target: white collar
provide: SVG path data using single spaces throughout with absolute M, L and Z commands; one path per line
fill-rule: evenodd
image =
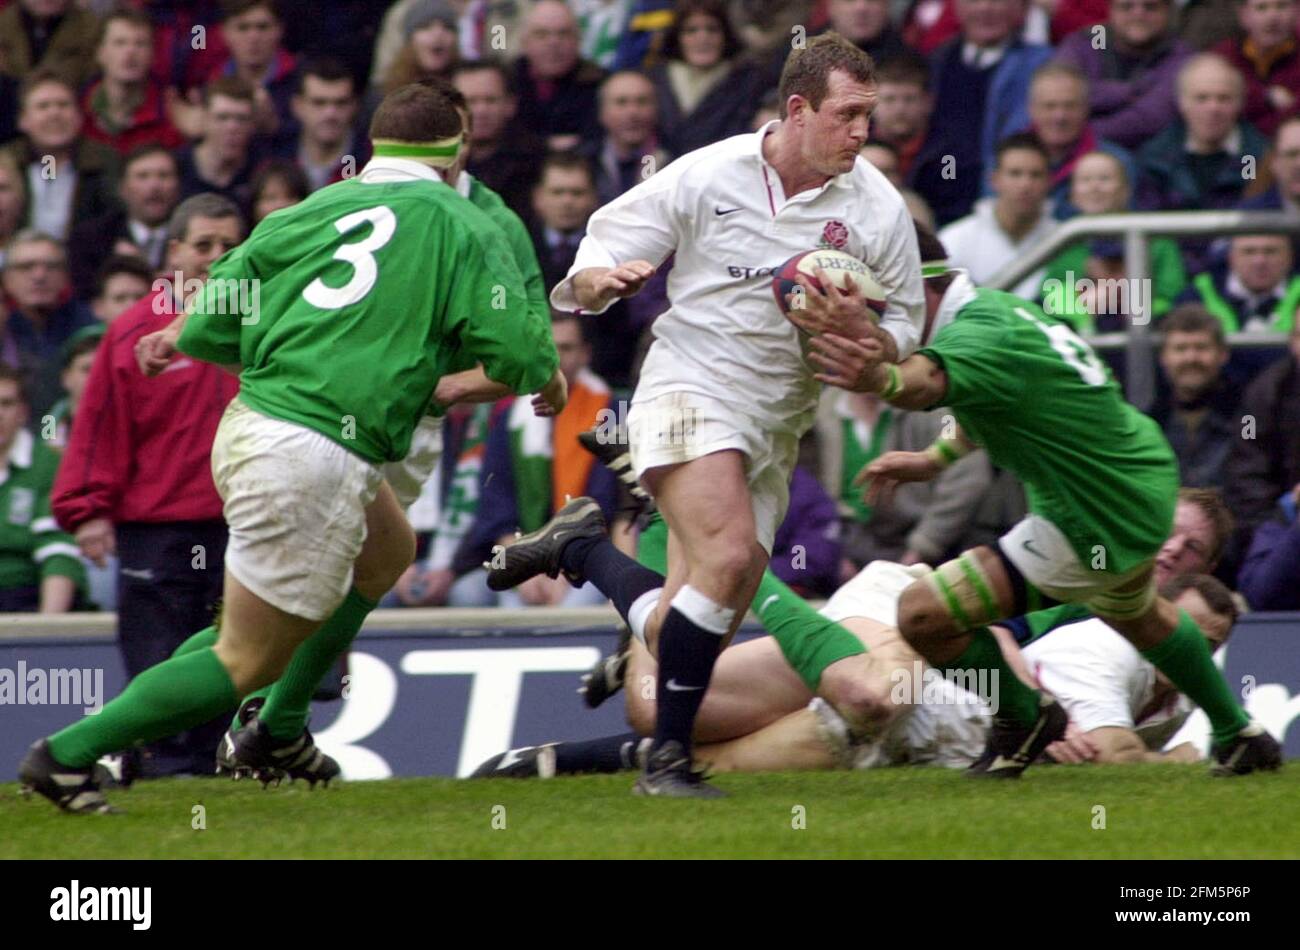
M 928 337 L 922 344 L 923 346 L 931 344 L 942 329 L 954 321 L 959 310 L 975 299 L 977 291 L 966 270 L 955 268 L 951 271 L 955 276 L 941 301 Z
M 757 158 L 763 170 L 771 169 L 772 174 L 776 176 L 779 183 L 779 174 L 775 168 L 766 158 L 763 153 L 763 144 L 766 138 L 782 120 L 776 119 L 766 123 L 753 134 L 753 153 Z M 832 177 L 819 189 L 808 189 L 815 190 L 819 193 L 832 185 L 851 189 L 855 186 L 853 178 L 856 167 L 856 160 L 855 167 L 846 172 Z M 788 202 L 791 197 L 785 195 L 782 187 L 782 196 Z
M 444 183 L 440 175 L 431 167 L 415 160 L 395 157 L 372 157 L 356 178 L 367 183 L 383 183 L 424 179 L 440 183 Z
M 1270 296 L 1274 297 L 1280 302 L 1285 295 L 1287 284 L 1285 278 L 1274 287 L 1262 293 L 1253 292 L 1248 289 L 1235 273 L 1230 271 L 1226 281 L 1225 288 L 1229 294 L 1240 298 L 1253 308 L 1259 301 Z
M 20 429 L 16 434 L 3 467 L 0 471 L 0 485 L 7 481 L 12 467 L 16 467 L 25 469 L 31 467 L 35 439 L 28 429 Z
M 462 169 L 455 184 L 456 191 L 463 197 L 469 199 L 473 182 L 473 178 L 467 171 Z
M 1243 142 L 1242 132 L 1240 126 L 1235 126 L 1225 138 L 1218 152 L 1210 153 L 1193 153 L 1193 145 L 1190 130 L 1185 140 L 1184 147 L 1187 152 L 1195 154 L 1211 154 L 1226 153 L 1230 155 L 1237 155 L 1241 153 Z

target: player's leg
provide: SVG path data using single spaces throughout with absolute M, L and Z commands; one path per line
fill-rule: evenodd
M 695 760 L 715 772 L 749 772 L 791 770 L 825 770 L 837 768 L 841 763 L 818 729 L 816 715 L 807 707 L 792 712 L 757 731 L 725 742 L 704 744 L 696 747 Z
M 1188 612 L 1156 594 L 1151 569 L 1146 569 L 1120 586 L 1089 602 L 1092 611 L 1123 635 L 1184 694 L 1206 712 L 1212 728 L 1213 741 L 1212 754 L 1218 764 L 1213 768 L 1216 775 L 1244 774 L 1259 769 L 1276 769 L 1281 763 L 1280 747 L 1262 727 L 1251 721 L 1213 661 L 1204 634 Z

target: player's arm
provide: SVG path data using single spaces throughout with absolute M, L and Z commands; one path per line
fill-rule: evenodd
M 809 357 L 822 371 L 814 375 L 819 381 L 851 391 L 876 393 L 893 405 L 906 409 L 927 409 L 943 402 L 948 388 L 947 376 L 939 364 L 922 354 L 914 354 L 900 363 L 892 363 L 885 360 L 886 352 L 878 339 L 853 339 L 834 333 L 826 333 L 811 339 Z
M 1184 743 L 1167 752 L 1151 751 L 1133 729 L 1120 726 L 1106 726 L 1089 730 L 1086 735 L 1098 749 L 1097 762 L 1116 764 L 1127 764 L 1143 762 L 1196 762 L 1200 757 L 1191 743 Z
M 592 216 L 569 273 L 551 292 L 550 303 L 557 309 L 568 312 L 582 311 L 601 313 L 617 299 L 629 297 L 640 291 L 656 269 L 678 246 L 678 205 L 683 199 L 678 184 L 685 166 L 678 161 L 660 171 L 596 211 Z
M 162 349 L 169 347 L 197 359 L 212 363 L 237 376 L 242 371 L 241 328 L 246 322 L 252 324 L 259 316 L 231 306 L 232 298 L 226 288 L 237 284 L 227 282 L 245 282 L 239 286 L 246 286 L 261 279 L 253 260 L 254 236 L 244 242 L 221 257 L 212 267 L 203 287 L 187 302 L 182 311 L 162 333 L 166 334 L 175 329 L 175 339 L 163 338 Z

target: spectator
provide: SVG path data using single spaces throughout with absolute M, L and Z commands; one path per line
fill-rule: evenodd
M 523 35 L 523 54 L 516 63 L 514 81 L 518 101 L 517 120 L 522 127 L 546 140 L 550 149 L 560 151 L 576 148 L 582 143 L 599 137 L 597 90 L 604 77 L 603 71 L 596 65 L 580 58 L 578 26 L 573 14 L 562 0 L 538 0 L 527 13 Z
M 961 32 L 954 0 L 911 0 L 903 17 L 902 26 L 902 35 L 905 42 L 924 56 L 929 57 Z
M 867 141 L 860 150 L 861 155 L 887 178 L 894 187 L 900 189 L 904 187 L 897 150 L 892 146 L 884 142 Z
M 306 198 L 311 189 L 307 178 L 299 164 L 289 159 L 272 158 L 260 166 L 252 181 L 252 223 L 254 227 L 269 214 L 282 208 L 291 206 Z
M 20 128 L 24 135 L 6 147 L 18 165 L 25 171 L 28 203 L 27 224 L 62 240 L 68 237 L 71 223 L 104 214 L 116 205 L 114 194 L 118 169 L 117 155 L 105 145 L 85 139 L 81 134 L 83 119 L 77 104 L 75 88 L 58 74 L 42 70 L 31 73 L 24 79 L 20 92 Z
M 776 576 L 804 597 L 828 597 L 840 586 L 841 554 L 840 527 L 836 505 L 812 474 L 797 464 L 793 471 L 789 492 L 790 496 L 786 514 L 774 537 L 769 567 Z
M 853 479 L 864 466 L 888 451 L 921 451 L 938 437 L 949 415 L 942 408 L 927 412 L 903 411 L 890 406 L 874 394 L 852 393 L 826 388 L 819 405 L 816 426 L 822 486 L 838 503 L 843 554 L 840 570 L 840 583 L 852 577 L 871 560 L 882 559 L 910 563 L 939 563 L 969 529 L 971 518 L 991 481 L 991 469 L 984 451 L 973 452 L 955 463 L 932 482 L 904 484 L 890 497 L 874 507 L 865 502 L 862 488 L 853 485 Z
M 477 519 L 465 543 L 478 563 L 492 557 L 492 547 L 514 538 L 516 529 L 527 533 L 541 526 L 568 497 L 587 495 L 597 500 L 611 523 L 617 498 L 617 481 L 612 473 L 579 445 L 577 435 L 600 424 L 612 409 L 609 387 L 587 367 L 591 352 L 583 337 L 582 322 L 576 315 L 555 313 L 551 327 L 562 370 L 569 384 L 569 400 L 563 411 L 552 419 L 535 416 L 528 399 L 513 399 L 508 410 L 500 414 L 487 438 L 480 483 Z M 540 575 L 499 597 L 502 606 L 564 605 L 579 606 L 604 603 L 604 595 L 590 587 L 573 588 L 563 576 L 555 578 Z M 475 572 L 482 596 L 493 597 L 486 589 L 486 569 Z
M 669 156 L 658 144 L 655 87 L 642 73 L 626 71 L 611 74 L 601 86 L 599 95 L 602 136 L 586 150 L 595 164 L 598 202 L 604 204 L 613 200 L 668 163 Z
M 1171 29 L 1173 0 L 1111 0 L 1109 17 L 1101 34 L 1089 27 L 1067 36 L 1059 45 L 1056 60 L 1079 68 L 1088 79 L 1091 125 L 1096 134 L 1123 147 L 1135 149 L 1165 128 L 1176 107 L 1176 74 L 1192 51 Z M 1096 42 L 1097 35 L 1104 37 L 1104 42 Z
M 1093 310 L 1078 305 L 1078 298 L 1074 292 L 1079 277 L 1099 278 L 1100 273 L 1089 273 L 1089 262 L 1095 258 L 1105 259 L 1113 254 L 1118 241 L 1075 243 L 1046 264 L 1041 298 L 1046 312 L 1072 324 L 1083 335 L 1120 328 L 1116 326 L 1099 327 Z M 1070 204 L 1080 213 L 1093 216 L 1128 211 L 1131 193 L 1125 167 L 1115 156 L 1101 151 L 1083 155 L 1074 166 L 1070 187 Z M 1152 299 L 1146 302 L 1147 316 L 1162 317 L 1187 285 L 1187 278 L 1177 243 L 1169 239 L 1155 238 L 1148 244 Z M 1118 255 L 1122 264 L 1122 247 Z
M 85 133 L 87 137 L 111 147 L 124 156 L 143 144 L 156 144 L 172 150 L 182 144 L 183 139 L 168 117 L 164 89 L 150 77 L 152 54 L 152 24 L 148 16 L 140 11 L 125 8 L 111 12 L 104 20 L 95 59 L 102 71 L 102 78 L 87 89 L 82 99 L 82 110 L 87 118 Z
M 17 0 L 0 13 L 0 71 L 19 80 L 36 70 L 48 70 L 59 74 L 76 88 L 92 78 L 95 68 L 94 53 L 99 26 L 96 15 L 80 8 L 70 0 Z
M 1244 80 L 1221 56 L 1202 52 L 1186 61 L 1178 73 L 1178 120 L 1170 124 L 1140 149 L 1138 159 L 1145 187 L 1140 192 L 1138 206 L 1156 210 L 1178 210 L 1232 207 L 1239 201 L 1246 182 L 1243 159 L 1248 155 L 1257 161 L 1263 156 L 1267 144 L 1253 127 L 1241 120 Z
M 389 92 L 401 86 L 430 77 L 449 79 L 459 60 L 458 13 L 447 0 L 417 0 L 407 10 L 401 22 L 404 42 L 379 88 L 383 92 Z
M 1226 37 L 1238 39 L 1242 36 L 1240 22 L 1234 10 L 1237 0 L 1180 0 L 1181 11 L 1178 30 L 1183 41 L 1193 50 L 1206 50 Z
M 889 0 L 829 0 L 828 10 L 830 22 L 829 29 L 839 33 L 870 55 L 877 65 L 881 66 L 897 57 L 910 54 L 910 49 L 903 41 L 901 34 L 891 24 Z
M 991 180 L 994 197 L 980 199 L 973 214 L 945 227 L 938 235 L 954 265 L 967 269 L 976 285 L 986 283 L 999 271 L 1040 242 L 1057 227 L 1047 205 L 1049 185 L 1048 155 L 1040 141 L 1031 132 L 1008 136 L 999 146 Z M 1039 271 L 1024 279 L 1013 291 L 1021 296 L 1032 296 L 1041 285 L 1043 274 Z
M 752 111 L 761 91 L 762 75 L 738 56 L 743 50 L 721 0 L 677 0 L 674 7 L 675 19 L 665 36 L 662 63 L 649 72 L 656 89 L 662 143 L 674 157 L 747 130 Z
M 101 267 L 96 279 L 94 295 L 91 305 L 93 313 L 100 324 L 110 323 L 127 308 L 149 292 L 156 272 L 136 256 L 112 256 Z
M 928 201 L 941 225 L 969 214 L 981 191 L 986 173 L 994 166 L 997 142 L 1029 125 L 1027 105 L 1030 78 L 1036 69 L 1051 56 L 1051 48 L 1026 43 L 1016 35 L 1024 9 L 1023 0 L 956 0 L 956 11 L 961 24 L 961 35 L 933 54 L 934 112 L 944 121 L 932 123 L 917 163 L 923 172 L 913 176 L 912 184 Z
M 338 60 L 320 59 L 303 64 L 297 75 L 291 109 L 298 131 L 296 139 L 286 140 L 279 150 L 280 157 L 294 159 L 304 172 L 312 191 L 350 176 L 370 158 L 367 136 L 358 134 L 356 126 L 360 103 L 352 76 Z
M 1154 572 L 1157 583 L 1162 584 L 1172 579 L 1193 574 L 1216 572 L 1229 548 L 1235 528 L 1234 519 L 1219 491 L 1211 488 L 1182 487 L 1178 490 L 1172 531 L 1157 553 Z
M 1253 610 L 1300 610 L 1300 521 L 1297 517 L 1297 508 L 1300 503 L 1300 482 L 1279 498 L 1274 517 L 1264 521 L 1256 528 L 1239 575 L 1239 588 Z
M 119 554 L 118 633 L 127 673 L 132 677 L 170 655 L 193 631 L 210 622 L 220 597 L 226 533 L 221 502 L 212 481 L 209 456 L 219 419 L 238 389 L 238 379 L 211 364 L 178 355 L 166 372 L 147 379 L 137 366 L 133 345 L 143 335 L 166 326 L 204 279 L 211 263 L 242 239 L 242 226 L 236 206 L 219 195 L 198 195 L 181 203 L 170 221 L 167 266 L 172 275 L 112 323 L 95 358 L 53 494 L 53 511 L 64 529 L 74 532 L 83 555 L 99 565 L 108 554 Z M 228 713 L 176 740 L 153 745 L 148 771 L 153 774 L 210 774 L 217 742 L 229 722 Z
M 256 132 L 262 136 L 291 138 L 298 133 L 291 120 L 290 99 L 294 90 L 295 58 L 281 47 L 284 29 L 276 0 L 221 0 L 221 33 L 231 55 L 209 78 L 209 82 L 220 77 L 239 78 L 252 90 Z
M 1223 486 L 1224 469 L 1232 442 L 1241 436 L 1237 409 L 1241 393 L 1223 371 L 1229 360 L 1229 351 L 1220 322 L 1202 307 L 1189 303 L 1174 310 L 1162 323 L 1163 337 L 1159 353 L 1159 363 L 1167 386 L 1161 393 L 1150 414 L 1160 425 L 1178 460 L 1181 485 L 1195 488 L 1219 488 Z
M 555 153 L 545 158 L 540 179 L 533 193 L 533 224 L 531 234 L 547 292 L 566 276 L 575 258 L 589 218 L 599 205 L 591 164 L 580 156 L 570 153 Z M 631 385 L 631 372 L 636 350 L 638 331 L 633 326 L 633 318 L 628 301 L 619 301 L 597 318 L 591 319 L 585 330 L 585 343 L 591 350 L 590 361 L 594 371 L 616 389 Z
M 255 124 L 254 90 L 238 77 L 220 77 L 209 82 L 203 89 L 202 120 L 203 131 L 199 141 L 182 149 L 178 156 L 180 167 L 180 192 L 182 200 L 207 191 L 222 195 L 241 207 L 246 207 L 251 198 L 251 177 L 256 163 L 252 147 Z
M 29 412 L 21 373 L 0 365 L 0 512 L 0 612 L 62 613 L 71 610 L 85 585 L 85 573 L 71 538 L 61 531 L 50 513 L 50 495 L 60 457 L 25 428 Z
M 1297 27 L 1300 10 L 1296 0 L 1239 0 L 1236 11 L 1246 37 L 1225 39 L 1213 48 L 1236 68 L 1245 82 L 1245 101 L 1242 117 L 1266 136 L 1272 137 L 1282 119 L 1300 114 L 1300 53 L 1297 49 Z
M 453 74 L 453 84 L 466 97 L 471 117 L 468 171 L 501 196 L 511 210 L 526 219 L 531 215 L 531 191 L 540 174 L 540 157 L 546 150 L 541 138 L 513 124 L 518 109 L 510 72 L 496 62 L 463 62 Z
M 62 243 L 39 231 L 25 230 L 14 236 L 7 249 L 2 277 L 3 289 L 15 306 L 8 315 L 6 330 L 13 342 L 15 362 L 10 362 L 11 354 L 6 353 L 5 363 L 32 371 L 33 377 L 26 401 L 37 418 L 58 398 L 57 364 L 61 346 L 75 331 L 93 322 L 93 314 L 86 306 L 70 298 L 66 252 Z
M 163 266 L 166 250 L 166 224 L 180 199 L 180 173 L 176 157 L 162 145 L 148 144 L 135 149 L 126 159 L 117 192 L 122 205 L 104 215 L 80 222 L 73 228 L 70 246 L 76 249 L 70 263 L 71 276 L 75 293 L 82 298 L 89 297 L 101 266 L 112 255 L 134 255 L 156 271 Z
M 24 175 L 12 153 L 0 150 L 0 269 L 4 266 L 4 249 L 14 234 L 22 227 L 26 212 L 26 184 Z
M 1237 235 L 1230 241 L 1227 270 L 1218 274 L 1204 272 L 1196 276 L 1179 301 L 1197 301 L 1219 320 L 1225 332 L 1272 332 L 1284 334 L 1291 331 L 1300 301 L 1300 276 L 1294 273 L 1290 239 L 1284 234 Z
M 455 6 L 462 11 L 457 23 L 461 58 L 467 60 L 483 58 L 494 50 L 493 39 L 501 35 L 510 49 L 514 49 L 522 32 L 521 21 L 527 6 L 514 0 L 476 0 L 467 4 L 456 0 Z M 422 0 L 400 0 L 389 7 L 383 18 L 379 36 L 375 44 L 369 82 L 370 87 L 378 88 L 382 86 L 405 42 L 404 21 L 406 14 Z M 499 26 L 501 33 L 495 32 Z
M 1289 342 L 1289 356 L 1264 370 L 1247 386 L 1241 404 L 1242 435 L 1251 435 L 1234 440 L 1226 467 L 1225 498 L 1238 523 L 1237 542 L 1240 550 L 1245 551 L 1256 528 L 1270 517 L 1279 498 L 1300 482 L 1300 320 L 1293 324 Z
M 95 324 L 84 328 L 69 338 L 63 349 L 60 380 L 65 396 L 53 405 L 41 422 L 41 439 L 52 448 L 61 453 L 67 446 L 71 427 L 88 379 L 95 354 L 104 335 L 105 328 L 104 324 Z
M 1050 160 L 1051 189 L 1050 200 L 1054 216 L 1059 219 L 1070 217 L 1076 210 L 1069 201 L 1072 173 L 1078 161 L 1086 154 L 1100 152 L 1111 155 L 1122 164 L 1125 178 L 1131 182 L 1137 173 L 1133 157 L 1126 149 L 1099 137 L 1088 121 L 1088 82 L 1080 70 L 1065 64 L 1050 62 L 1036 70 L 1030 87 L 1029 110 L 1033 131 L 1044 145 Z
M 1258 211 L 1267 210 L 1289 211 L 1293 215 L 1300 217 L 1300 117 L 1293 117 L 1280 122 L 1270 152 L 1269 167 L 1273 180 L 1272 185 L 1264 192 L 1251 198 L 1242 200 L 1238 207 L 1242 210 Z M 1300 233 L 1292 236 L 1292 251 L 1293 261 L 1300 261 Z
M 890 144 L 898 154 L 900 174 L 906 179 L 912 175 L 915 160 L 925 139 L 933 107 L 933 100 L 929 90 L 929 70 L 925 61 L 915 57 L 901 57 L 892 60 L 881 67 L 877 75 L 877 103 L 871 117 L 870 140 Z

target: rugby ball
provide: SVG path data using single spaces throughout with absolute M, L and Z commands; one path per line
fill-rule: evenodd
M 868 307 L 878 315 L 884 312 L 886 304 L 885 291 L 869 268 L 864 262 L 845 252 L 833 249 L 816 249 L 795 255 L 778 268 L 773 277 L 772 286 L 778 306 L 784 314 L 798 305 L 805 292 L 795 279 L 801 273 L 820 291 L 826 290 L 814 273 L 820 268 L 839 289 L 848 290 L 851 284 L 857 286 Z

